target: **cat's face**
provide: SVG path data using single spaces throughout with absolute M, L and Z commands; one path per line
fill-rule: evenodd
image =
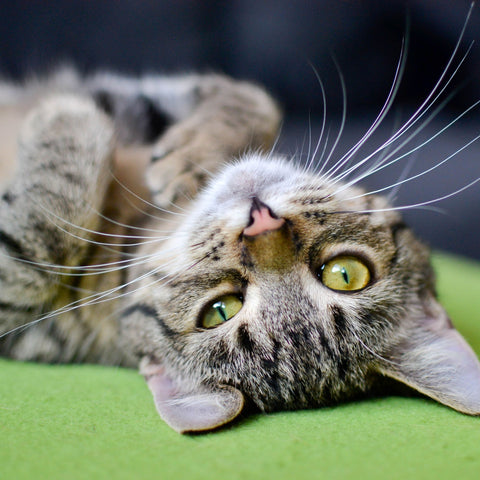
M 407 377 L 400 365 L 406 350 L 418 347 L 403 346 L 430 322 L 435 330 L 450 331 L 452 326 L 434 299 L 433 276 L 426 249 L 402 222 L 400 216 L 380 197 L 364 195 L 360 189 L 343 186 L 284 162 L 254 157 L 228 167 L 200 197 L 183 223 L 138 275 L 152 271 L 143 282 L 146 287 L 137 290 L 124 318 L 123 333 L 129 348 L 143 360 L 143 372 L 149 381 L 161 414 L 179 431 L 200 429 L 189 424 L 177 427 L 179 412 L 171 413 L 171 400 L 190 405 L 214 392 L 217 405 L 230 404 L 220 418 L 206 423 L 208 429 L 236 417 L 245 396 L 263 411 L 315 407 L 345 399 L 369 389 L 383 373 L 418 388 L 418 381 Z

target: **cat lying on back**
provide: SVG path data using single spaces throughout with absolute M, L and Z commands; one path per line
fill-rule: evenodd
M 0 215 L 0 353 L 14 359 L 50 362 L 96 362 L 113 365 L 140 366 L 164 420 L 179 432 L 209 430 L 233 420 L 242 410 L 246 401 L 261 411 L 320 407 L 386 388 L 392 378 L 463 413 L 480 415 L 480 363 L 435 298 L 434 278 L 428 252 L 384 198 L 364 191 L 345 176 L 347 165 L 321 172 L 317 164 L 307 168 L 269 153 L 281 119 L 276 105 L 261 88 L 218 76 L 152 77 L 138 79 L 101 75 L 83 79 L 66 72 L 49 80 L 20 86 L 1 84 L 2 180 Z

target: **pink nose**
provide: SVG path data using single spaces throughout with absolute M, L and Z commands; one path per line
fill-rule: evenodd
M 273 213 L 268 206 L 261 202 L 256 198 L 254 198 L 250 212 L 250 223 L 243 231 L 243 235 L 250 236 L 256 236 L 265 232 L 279 229 L 286 221 L 282 218 L 277 218 Z

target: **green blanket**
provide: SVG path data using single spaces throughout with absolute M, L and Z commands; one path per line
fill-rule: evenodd
M 192 436 L 181 436 L 165 425 L 156 413 L 151 395 L 143 379 L 134 371 L 94 366 L 50 366 L 18 363 L 2 360 L 0 364 L 0 479 L 110 479 L 266 479 L 270 478 L 381 479 L 389 478 L 480 479 L 480 418 L 466 416 L 429 400 L 420 398 L 388 398 L 364 401 L 326 409 L 252 416 L 218 432 Z M 442 255 L 435 258 L 439 281 L 440 297 L 458 328 L 476 351 L 480 353 L 480 264 Z

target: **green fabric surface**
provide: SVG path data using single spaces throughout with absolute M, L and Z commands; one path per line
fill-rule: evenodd
M 151 396 L 143 379 L 134 371 L 96 366 L 51 366 L 19 363 L 0 360 L 0 479 L 187 479 L 227 478 L 232 479 L 304 478 L 349 479 L 419 478 L 424 479 L 480 479 L 480 418 L 466 416 L 427 399 L 390 397 L 353 403 L 325 409 L 252 416 L 218 432 L 192 436 L 181 436 L 165 425 L 156 413 Z M 480 264 L 443 255 L 436 255 L 435 262 L 439 277 L 439 294 L 454 322 L 476 351 L 480 353 Z

